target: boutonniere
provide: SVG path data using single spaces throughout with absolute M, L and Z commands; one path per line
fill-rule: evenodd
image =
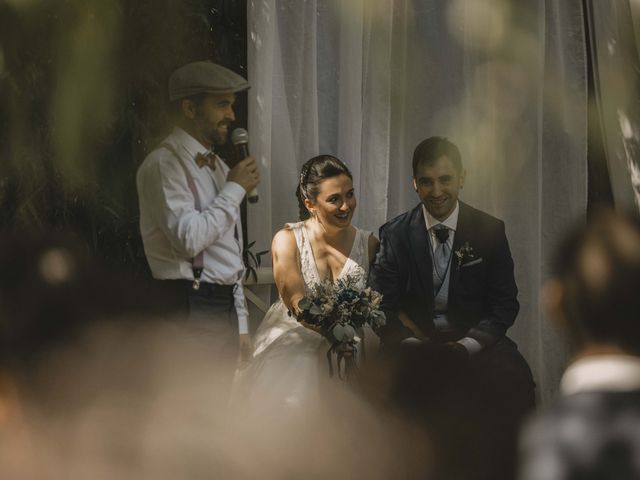
M 466 260 L 472 259 L 475 257 L 473 248 L 466 241 L 462 246 L 462 247 L 455 251 L 455 254 L 457 258 L 457 270 L 459 270 L 462 264 Z

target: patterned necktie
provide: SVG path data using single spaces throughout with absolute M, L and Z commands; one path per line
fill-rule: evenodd
M 447 242 L 449 235 L 449 230 L 446 226 L 439 224 L 433 228 L 437 241 L 437 245 L 433 256 L 434 262 L 434 273 L 433 278 L 435 292 L 439 291 L 446 276 L 449 264 L 450 256 L 451 252 Z

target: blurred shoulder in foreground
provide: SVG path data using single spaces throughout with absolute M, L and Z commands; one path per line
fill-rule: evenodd
M 640 358 L 640 227 L 638 220 L 608 212 L 602 212 L 588 224 L 580 226 L 570 233 L 558 249 L 553 265 L 553 277 L 544 285 L 543 302 L 549 316 L 573 347 L 573 359 L 561 379 L 561 396 L 557 402 L 533 420 L 524 432 L 521 447 L 520 478 L 526 480 L 549 480 L 583 478 L 624 480 L 640 477 Z

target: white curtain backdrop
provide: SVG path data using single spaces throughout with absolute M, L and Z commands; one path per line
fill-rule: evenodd
M 319 153 L 334 154 L 347 163 L 353 172 L 358 202 L 355 225 L 375 231 L 386 221 L 418 203 L 411 185 L 411 156 L 415 145 L 431 135 L 447 136 L 460 147 L 468 178 L 461 199 L 504 220 L 515 262 L 521 312 L 509 335 L 516 341 L 533 368 L 542 401 L 555 394 L 567 351 L 545 320 L 538 305 L 538 292 L 547 272 L 548 254 L 568 225 L 584 219 L 586 208 L 586 117 L 587 94 L 583 15 L 580 0 L 541 0 L 526 2 L 485 0 L 249 0 L 249 109 L 252 152 L 262 165 L 263 181 L 259 188 L 261 203 L 249 208 L 249 236 L 267 249 L 273 233 L 288 221 L 296 221 L 298 212 L 294 194 L 302 162 Z

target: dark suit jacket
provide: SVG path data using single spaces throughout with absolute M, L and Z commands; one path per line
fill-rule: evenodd
M 458 222 L 454 239 L 449 286 L 448 309 L 448 320 L 462 336 L 468 336 L 477 340 L 482 346 L 490 346 L 503 336 L 514 321 L 519 310 L 512 260 L 502 221 L 460 202 Z M 387 317 L 387 324 L 377 331 L 384 344 L 393 345 L 414 334 L 399 321 L 398 312 L 403 311 L 428 336 L 434 332 L 433 318 L 434 302 L 431 255 L 429 251 L 430 247 L 421 204 L 399 216 L 382 226 L 380 230 L 381 246 L 371 270 L 369 279 L 371 287 L 383 294 L 382 308 Z M 467 243 L 473 250 L 473 257 L 467 254 L 460 263 L 456 254 Z

